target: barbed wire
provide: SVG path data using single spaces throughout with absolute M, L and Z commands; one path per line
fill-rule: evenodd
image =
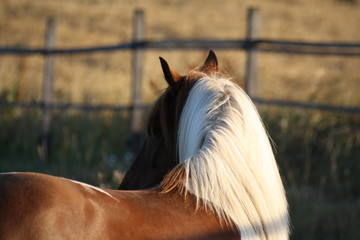
M 330 43 L 306 42 L 271 40 L 261 39 L 263 40 L 253 40 L 255 41 L 241 39 L 229 40 L 215 40 L 191 39 L 189 40 L 168 40 L 150 41 L 128 42 L 112 45 L 98 46 L 83 48 L 54 49 L 18 47 L 0 46 L 0 54 L 33 55 L 39 54 L 44 55 L 78 54 L 85 53 L 120 51 L 138 49 L 215 49 L 232 50 L 236 49 L 243 50 L 256 50 L 262 52 L 272 52 L 288 54 L 301 54 L 324 55 L 351 56 L 360 56 L 360 43 Z
M 360 114 L 360 107 L 347 107 L 341 106 L 331 105 L 312 103 L 306 103 L 293 101 L 277 100 L 269 99 L 265 99 L 254 97 L 252 97 L 252 99 L 255 103 L 259 104 L 270 105 L 274 105 L 283 107 L 294 108 L 308 109 L 326 111 L 354 114 Z
M 67 110 L 72 109 L 76 110 L 93 111 L 104 111 L 108 110 L 113 111 L 130 111 L 133 109 L 141 109 L 145 110 L 150 108 L 153 105 L 149 104 L 145 104 L 141 105 L 135 107 L 130 105 L 126 106 L 102 104 L 92 105 L 85 104 L 67 103 L 52 103 L 46 104 L 46 106 L 44 102 L 18 102 L 0 101 L 0 107 L 25 108 L 33 108 L 42 109 L 46 108 L 60 110 Z M 264 105 L 274 105 L 283 107 L 294 108 L 308 109 L 335 112 L 353 114 L 360 114 L 360 107 L 352 106 L 346 107 L 342 106 L 311 103 L 298 102 L 294 101 L 276 100 L 259 98 L 255 97 L 251 97 L 254 103 Z

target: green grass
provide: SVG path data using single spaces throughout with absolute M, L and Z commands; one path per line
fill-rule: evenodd
M 292 240 L 305 239 L 309 240 L 330 239 L 347 239 L 354 240 L 360 238 L 358 228 L 360 224 L 360 160 L 360 116 L 354 115 L 328 113 L 312 111 L 294 110 L 270 107 L 260 107 L 260 111 L 269 132 L 276 145 L 276 156 L 287 192 L 290 208 L 292 227 Z M 112 188 L 117 187 L 125 169 L 123 161 L 126 150 L 126 146 L 128 119 L 126 113 L 65 111 L 55 111 L 52 124 L 52 145 L 51 162 L 45 166 L 39 162 L 36 147 L 40 130 L 41 112 L 36 110 L 0 109 L 0 172 L 11 171 L 30 171 L 41 172 L 74 179 L 96 185 Z
M 269 108 L 262 108 L 264 119 L 270 134 L 276 144 L 277 151 L 276 155 L 284 182 L 286 186 L 293 231 L 291 239 L 318 239 L 359 239 L 360 235 L 358 228 L 360 224 L 360 183 L 359 179 L 360 171 L 360 116 L 297 110 L 281 110 Z
M 125 113 L 93 112 L 82 113 L 77 111 L 61 112 L 56 111 L 53 116 L 52 124 L 50 162 L 46 165 L 40 162 L 37 152 L 37 145 L 41 127 L 41 112 L 36 110 L 1 110 L 0 127 L 0 172 L 11 171 L 33 171 L 47 173 L 71 178 L 93 184 L 111 187 L 116 187 L 120 180 L 119 178 L 120 170 L 125 169 L 122 160 L 126 151 L 127 127 L 127 116 Z

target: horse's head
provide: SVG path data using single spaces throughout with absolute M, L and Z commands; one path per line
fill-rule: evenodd
M 166 174 L 178 164 L 177 155 L 177 134 L 180 116 L 190 90 L 197 80 L 203 76 L 203 74 L 209 75 L 214 74 L 218 71 L 218 65 L 216 56 L 213 51 L 210 51 L 205 63 L 191 71 L 187 75 L 182 76 L 172 69 L 164 59 L 160 57 L 161 66 L 168 86 L 164 93 L 158 99 L 155 103 L 150 113 L 146 130 L 146 137 L 143 145 L 132 165 L 126 174 L 119 188 L 125 190 L 136 189 L 140 189 L 152 187 L 160 183 Z

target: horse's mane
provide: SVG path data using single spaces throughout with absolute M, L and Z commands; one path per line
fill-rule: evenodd
M 288 218 L 287 203 L 284 191 L 267 133 L 264 128 L 255 106 L 241 88 L 229 80 L 217 75 L 208 76 L 204 74 L 192 88 L 187 99 L 180 118 L 177 140 L 179 165 L 166 176 L 161 185 L 165 192 L 177 189 L 182 189 L 184 194 L 190 193 L 195 197 L 197 207 L 204 207 L 213 212 L 222 220 L 230 226 L 234 224 L 241 233 L 241 239 L 288 239 Z

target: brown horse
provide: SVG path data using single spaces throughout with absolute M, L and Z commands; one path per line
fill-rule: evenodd
M 257 113 L 251 102 L 238 86 L 218 74 L 218 62 L 212 50 L 203 65 L 183 76 L 170 68 L 165 60 L 161 59 L 161 64 L 169 86 L 153 107 L 150 115 L 145 142 L 136 160 L 119 188 L 127 189 L 154 188 L 137 191 L 129 191 L 102 189 L 67 179 L 34 173 L 10 173 L 0 174 L 0 239 L 241 239 L 262 239 L 288 239 L 288 216 L 285 195 L 268 139 Z

